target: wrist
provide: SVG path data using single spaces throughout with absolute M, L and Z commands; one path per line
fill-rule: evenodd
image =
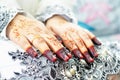
M 21 22 L 24 21 L 25 17 L 23 15 L 19 14 L 17 14 L 14 18 L 8 25 L 6 29 L 6 36 L 9 37 L 10 31 L 18 27 L 21 27 L 21 25 L 22 27 Z
M 46 22 L 46 26 L 52 26 L 57 25 L 61 25 L 65 23 L 68 23 L 68 21 L 62 17 L 58 15 L 54 15 L 53 17 L 49 18 Z

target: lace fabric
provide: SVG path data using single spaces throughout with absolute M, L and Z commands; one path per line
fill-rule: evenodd
M 17 60 L 17 59 L 21 60 L 21 65 L 25 65 L 26 67 L 26 69 L 22 70 L 21 69 L 22 73 L 18 72 L 14 72 L 14 73 L 16 76 L 11 78 L 10 80 L 23 80 L 21 79 L 30 80 L 107 80 L 107 76 L 110 74 L 118 74 L 120 70 L 120 42 L 114 42 L 112 43 L 106 42 L 101 46 L 96 46 L 96 49 L 99 54 L 99 57 L 95 59 L 94 63 L 88 65 L 84 60 L 80 60 L 74 57 L 67 62 L 64 62 L 60 60 L 56 61 L 58 62 L 53 63 L 51 62 L 46 58 L 39 54 L 40 55 L 36 58 L 32 58 L 24 52 L 22 52 L 18 50 L 15 53 L 14 51 L 10 52 L 9 51 L 9 55 L 11 55 L 12 59 Z M 74 75 L 71 76 L 73 77 L 68 77 L 65 72 L 65 71 L 70 69 L 73 68 L 76 70 Z M 2 79 L 2 75 L 0 78 Z
M 120 43 L 116 42 L 114 43 L 106 43 L 99 47 L 96 47 L 97 50 L 99 54 L 99 57 L 95 59 L 95 62 L 91 65 L 90 66 L 83 62 L 76 59 L 74 59 L 68 60 L 70 61 L 66 64 L 64 65 L 69 67 L 66 68 L 70 67 L 68 68 L 71 68 L 73 65 L 76 66 L 77 70 L 76 68 L 77 71 L 74 77 L 71 79 L 69 80 L 107 80 L 108 77 L 106 77 L 110 74 L 115 74 L 119 73 L 120 69 L 120 50 L 119 46 L 120 48 Z

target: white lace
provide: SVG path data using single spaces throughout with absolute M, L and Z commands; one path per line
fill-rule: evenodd
M 49 5 L 51 6 L 46 6 L 48 7 L 44 10 L 45 11 L 40 14 L 36 14 L 36 19 L 37 19 L 44 22 L 48 19 L 54 15 L 56 15 L 56 14 L 61 16 L 65 18 L 67 20 L 71 22 L 75 22 L 76 24 L 76 19 L 74 17 L 72 13 L 69 9 L 64 7 L 65 6 L 59 5 Z

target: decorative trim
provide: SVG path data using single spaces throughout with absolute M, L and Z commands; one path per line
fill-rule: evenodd
M 51 6 L 47 6 L 45 10 L 43 10 L 45 11 L 40 14 L 38 14 L 35 16 L 36 18 L 37 19 L 44 22 L 48 19 L 54 15 L 57 15 L 55 14 L 62 16 L 67 20 L 71 22 L 76 22 L 74 17 L 71 11 L 70 10 L 70 9 L 63 7 L 65 6 L 59 5 L 49 5 Z

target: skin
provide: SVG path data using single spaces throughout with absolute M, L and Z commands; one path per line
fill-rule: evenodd
M 107 80 L 119 80 L 120 78 L 120 74 L 110 74 L 109 76 L 108 74 Z
M 55 57 L 57 56 L 53 55 L 52 51 L 56 54 L 57 54 L 57 50 L 58 51 L 63 48 L 63 46 L 51 32 L 49 31 L 48 30 L 43 23 L 40 22 L 36 20 L 31 19 L 21 15 L 17 15 L 8 26 L 7 29 L 7 34 L 8 38 L 17 44 L 22 48 L 29 54 L 33 57 L 36 57 L 37 55 L 37 54 L 33 48 L 34 47 L 40 50 L 40 52 L 50 60 L 54 62 L 55 62 L 57 58 Z M 64 60 L 65 61 L 66 61 L 70 58 L 64 53 L 59 53 L 60 54 L 64 54 L 64 56 L 64 58 L 62 58 L 63 56 L 61 57 L 60 55 L 60 58 Z
M 57 57 L 65 61 L 67 61 L 72 57 L 70 52 L 66 52 L 65 48 L 64 47 L 68 48 L 75 56 L 81 59 L 85 59 L 87 63 L 91 63 L 95 60 L 93 59 L 98 56 L 98 55 L 94 48 L 94 43 L 98 45 L 100 45 L 101 44 L 92 33 L 88 31 L 83 29 L 76 25 L 67 21 L 63 18 L 59 16 L 54 16 L 48 20 L 47 20 L 46 24 L 46 28 L 45 25 L 43 23 L 34 19 L 31 19 L 19 14 L 11 21 L 11 22 L 8 26 L 6 30 L 7 34 L 7 37 L 11 40 L 17 44 L 22 48 L 29 54 L 33 57 L 36 57 L 37 55 L 37 54 L 33 47 L 39 49 L 42 54 L 43 55 L 53 62 L 55 62 L 57 59 Z
M 48 20 L 47 20 L 46 24 L 47 28 L 48 28 L 56 34 L 60 36 L 61 37 L 64 44 L 73 54 L 79 58 L 83 58 L 87 61 L 85 62 L 92 63 L 94 61 L 94 57 L 95 59 L 98 55 L 94 48 L 94 43 L 98 45 L 102 45 L 101 44 L 94 35 L 90 32 L 82 28 L 75 24 L 69 22 L 64 19 L 64 18 L 57 15 L 54 16 Z

